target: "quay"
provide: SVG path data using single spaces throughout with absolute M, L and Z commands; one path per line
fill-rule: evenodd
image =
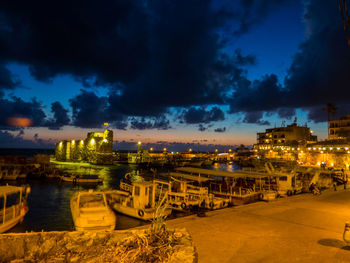
M 206 217 L 199 217 L 195 215 L 166 221 L 168 228 L 186 228 L 191 235 L 198 254 L 198 262 L 202 263 L 227 262 L 336 262 L 350 262 L 350 247 L 342 239 L 345 222 L 350 220 L 350 189 L 345 190 L 340 188 L 336 191 L 326 190 L 320 195 L 305 194 L 281 198 L 271 202 L 261 202 L 218 210 L 206 212 Z

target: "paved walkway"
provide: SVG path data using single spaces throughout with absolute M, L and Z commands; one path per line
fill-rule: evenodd
M 345 221 L 350 221 L 350 190 L 339 189 L 335 192 L 328 190 L 317 196 L 306 194 L 283 198 L 269 203 L 263 202 L 208 212 L 206 217 L 191 216 L 167 221 L 167 227 L 186 228 L 191 234 L 198 253 L 199 263 L 224 262 L 344 262 L 350 262 L 350 249 L 342 239 Z

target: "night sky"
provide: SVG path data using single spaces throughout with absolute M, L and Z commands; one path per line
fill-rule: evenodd
M 337 1 L 255 0 L 212 0 L 159 0 L 147 1 L 113 0 L 95 1 L 90 0 L 30 1 L 2 0 L 0 6 L 0 148 L 52 148 L 58 140 L 83 139 L 88 131 L 103 131 L 105 121 L 113 129 L 116 149 L 136 149 L 136 142 L 141 141 L 148 147 L 159 149 L 166 147 L 170 150 L 186 150 L 191 147 L 197 150 L 211 150 L 218 147 L 223 150 L 242 144 L 251 145 L 256 142 L 256 133 L 296 120 L 299 125 L 308 125 L 321 140 L 327 137 L 327 102 L 336 105 L 338 109 L 335 117 L 349 114 L 350 55 Z

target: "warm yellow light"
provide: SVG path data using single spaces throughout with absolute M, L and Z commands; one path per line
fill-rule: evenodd
M 103 138 L 103 142 L 105 142 L 105 143 L 109 141 L 105 138 L 104 140 Z
M 348 150 L 350 148 L 346 147 L 345 146 L 345 150 Z
M 333 150 L 332 146 L 331 148 L 330 146 L 329 150 Z
M 313 150 L 316 150 L 316 148 L 313 148 Z
M 312 129 L 310 132 L 311 133 L 313 133 Z
M 331 166 L 334 166 L 334 163 L 331 163 Z
M 311 148 L 308 148 L 308 150 L 311 150 Z
M 95 142 L 95 140 L 93 139 L 91 139 L 90 143 L 92 146 Z
M 153 147 L 152 148 L 151 146 L 150 151 L 153 151 Z
M 318 162 L 317 165 L 320 165 L 320 162 Z
M 229 152 L 232 152 L 232 149 L 229 149 Z M 270 148 L 270 147 L 269 146 L 269 148 Z
M 323 153 L 323 151 L 322 151 L 319 153 Z
M 104 126 L 108 126 L 110 124 L 106 122 L 105 121 Z
M 323 148 L 323 150 L 326 150 L 326 148 Z
M 83 145 L 84 141 L 82 140 L 81 139 L 80 144 Z
M 76 144 L 75 143 L 75 140 L 72 140 L 72 145 Z
M 62 147 L 62 140 L 59 144 L 60 147 Z
M 189 152 L 192 152 L 192 149 L 190 147 Z
M 339 146 L 337 149 L 338 150 L 340 150 Z
M 215 149 L 215 152 L 218 152 L 218 149 Z
M 166 150 L 167 152 L 167 148 L 163 148 L 164 153 Z
M 139 142 L 136 144 L 141 145 L 141 141 L 137 141 Z

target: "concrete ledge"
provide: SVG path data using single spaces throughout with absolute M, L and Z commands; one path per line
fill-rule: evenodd
M 72 232 L 65 231 L 61 232 L 42 232 L 20 233 L 0 234 L 0 262 L 87 262 L 104 262 L 109 259 L 114 258 L 113 254 L 117 247 L 125 240 L 136 234 L 143 234 L 146 230 L 127 230 L 123 231 L 101 232 L 80 232 L 76 231 Z M 173 252 L 168 262 L 175 263 L 183 262 L 188 263 L 198 262 L 197 254 L 192 243 L 192 239 L 186 229 L 175 229 L 169 230 L 175 233 L 179 237 L 179 242 L 171 248 Z

